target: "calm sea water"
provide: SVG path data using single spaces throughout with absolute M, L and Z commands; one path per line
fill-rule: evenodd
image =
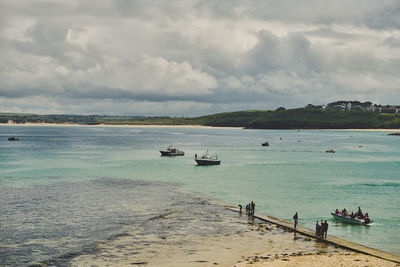
M 123 229 L 153 214 L 142 211 L 153 205 L 161 207 L 176 183 L 185 188 L 233 204 L 245 204 L 252 200 L 256 202 L 256 212 L 269 214 L 290 220 L 295 212 L 299 212 L 299 224 L 313 228 L 316 220 L 328 219 L 330 234 L 400 255 L 400 138 L 383 132 L 319 131 L 286 131 L 194 128 L 42 127 L 0 126 L 0 258 L 8 260 L 3 264 L 31 263 L 32 257 L 37 261 L 44 261 L 56 256 L 90 248 L 89 244 L 120 233 Z M 358 205 L 369 214 L 375 222 L 369 227 L 344 225 L 331 219 L 330 212 L 338 207 L 356 210 Z M 222 161 L 220 166 L 195 166 L 194 154 L 201 154 L 208 149 L 211 154 L 217 154 Z M 172 158 L 160 157 L 158 150 L 168 146 L 173 145 L 186 152 L 185 156 Z M 10 136 L 19 136 L 21 140 L 13 143 L 6 139 Z M 261 143 L 266 141 L 270 142 L 270 147 L 261 147 Z M 323 152 L 330 148 L 337 151 L 333 154 Z

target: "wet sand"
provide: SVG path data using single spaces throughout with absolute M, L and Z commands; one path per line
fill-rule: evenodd
M 166 234 L 162 237 L 154 235 L 138 236 L 136 232 L 131 232 L 110 242 L 99 244 L 97 253 L 90 255 L 82 255 L 72 261 L 71 266 L 131 266 L 139 265 L 148 266 L 175 266 L 179 267 L 190 266 L 235 266 L 246 266 L 247 263 L 254 262 L 258 259 L 279 259 L 290 256 L 305 255 L 311 255 L 323 253 L 331 255 L 345 255 L 348 251 L 298 235 L 294 237 L 293 233 L 269 224 L 237 217 L 230 219 L 226 218 L 215 223 L 228 228 L 219 233 L 209 229 L 211 233 L 204 232 L 200 234 L 196 233 L 189 233 L 182 235 Z
M 263 267 L 280 266 L 293 267 L 297 266 L 318 267 L 322 266 L 333 267 L 340 266 L 359 267 L 376 266 L 389 267 L 400 266 L 400 265 L 392 262 L 383 260 L 375 257 L 357 253 L 352 252 L 348 252 L 343 255 L 338 254 L 334 255 L 330 254 L 326 255 L 312 255 L 289 257 L 285 257 L 274 259 L 266 260 L 258 258 L 253 258 L 249 261 L 235 265 L 235 266 L 240 267 Z

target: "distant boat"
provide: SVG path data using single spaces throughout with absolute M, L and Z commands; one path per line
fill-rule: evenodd
M 351 218 L 351 216 L 344 216 L 340 213 L 331 212 L 331 215 L 336 219 L 346 223 L 360 225 L 367 225 L 373 222 L 368 217 L 366 218 L 356 218 L 358 217 Z
M 269 143 L 267 142 L 265 142 L 260 145 L 264 146 L 269 146 Z
M 324 151 L 327 153 L 335 153 L 335 150 L 331 149 L 329 150 Z
M 182 151 L 174 147 L 170 146 L 165 150 L 160 150 L 161 156 L 184 156 L 184 151 Z
M 21 140 L 17 137 L 10 137 L 9 136 L 8 141 L 18 141 Z
M 195 155 L 195 161 L 196 161 L 198 165 L 220 165 L 221 161 L 219 160 L 217 156 L 212 156 L 208 154 L 208 150 L 206 153 L 201 156 L 201 158 L 198 158 L 196 153 Z

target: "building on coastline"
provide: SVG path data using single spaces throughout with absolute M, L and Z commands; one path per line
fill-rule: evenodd
M 400 106 L 392 105 L 381 105 L 373 104 L 372 102 L 346 101 L 336 101 L 338 102 L 333 102 L 326 105 L 326 109 L 329 110 L 350 111 L 367 111 L 372 112 L 383 113 L 400 114 Z M 307 107 L 312 106 L 310 103 Z M 313 106 L 316 107 L 318 106 Z

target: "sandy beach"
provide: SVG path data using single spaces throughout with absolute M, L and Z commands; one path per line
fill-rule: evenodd
M 18 123 L 8 122 L 0 125 L 8 126 L 33 127 L 120 127 L 155 128 L 203 128 L 226 129 L 245 129 L 242 127 L 216 127 L 212 126 L 194 125 L 168 125 L 146 124 L 103 124 L 89 125 L 69 123 L 29 123 L 31 122 L 25 123 Z

